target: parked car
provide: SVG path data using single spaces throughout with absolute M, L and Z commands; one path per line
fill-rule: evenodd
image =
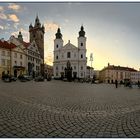
M 11 77 L 11 81 L 16 81 L 17 79 L 17 77 L 11 75 L 10 79 Z
M 31 81 L 33 79 L 32 76 L 27 75 L 23 75 L 23 76 L 27 81 Z
M 37 82 L 44 81 L 44 77 L 41 76 L 35 77 L 34 81 L 35 80 Z
M 32 76 L 26 75 L 19 75 L 18 78 L 20 81 L 25 81 L 23 82 L 28 81 L 29 81 L 33 79 Z
M 5 74 L 2 79 L 3 79 L 4 82 L 11 82 L 11 77 L 7 74 Z

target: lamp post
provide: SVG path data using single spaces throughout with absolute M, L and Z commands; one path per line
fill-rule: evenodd
M 88 61 L 91 61 L 91 65 L 90 72 L 90 78 L 92 75 L 92 67 L 93 57 L 93 53 L 91 53 L 90 56 L 90 60 Z
M 79 47 L 78 49 L 78 81 L 79 79 Z

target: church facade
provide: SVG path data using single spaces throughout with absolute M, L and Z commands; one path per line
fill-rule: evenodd
M 53 70 L 54 78 L 86 78 L 86 69 L 87 65 L 86 50 L 86 40 L 84 28 L 82 25 L 81 28 L 79 32 L 78 40 L 78 44 L 77 48 L 74 44 L 73 46 L 69 40 L 67 44 L 63 45 L 63 41 L 62 36 L 60 29 L 59 27 L 55 35 L 56 37 L 54 41 L 54 55 Z

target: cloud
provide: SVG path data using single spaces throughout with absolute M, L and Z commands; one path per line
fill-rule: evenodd
M 0 25 L 0 30 L 3 30 L 4 28 L 4 27 Z
M 0 13 L 0 19 L 7 19 L 7 17 L 4 13 Z
M 53 22 L 46 21 L 46 22 L 44 25 L 46 33 L 48 31 L 56 31 L 59 26 L 57 23 Z
M 1 13 L 4 9 L 1 5 L 0 7 L 0 11 Z
M 65 22 L 68 23 L 69 21 L 69 19 L 65 19 Z
M 18 11 L 22 8 L 20 7 L 22 6 L 12 3 L 10 4 L 9 4 L 8 8 L 13 10 L 17 12 Z
M 18 29 L 19 23 L 14 23 L 14 28 L 17 29 Z
M 9 14 L 11 15 L 8 15 L 10 20 L 14 21 L 15 22 L 19 22 L 19 18 L 14 14 Z
M 53 65 L 53 56 L 52 52 L 48 52 L 50 53 L 46 54 L 45 60 L 45 64 L 46 63 L 50 65 Z

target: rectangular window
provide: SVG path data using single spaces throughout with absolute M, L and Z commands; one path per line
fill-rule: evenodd
M 1 61 L 3 66 L 5 66 L 5 59 L 2 59 Z
M 17 58 L 17 53 L 14 53 L 14 58 Z
M 71 56 L 70 52 L 67 52 L 67 58 L 70 58 Z
M 64 57 L 63 53 L 62 55 L 62 59 Z
M 7 64 L 9 67 L 10 63 L 10 60 L 7 60 Z
M 10 56 L 10 52 L 8 50 L 7 55 L 8 56 Z
M 2 51 L 2 56 L 5 56 L 5 51 Z
M 20 59 L 22 59 L 22 55 L 20 55 Z
M 22 62 L 20 62 L 20 66 L 22 66 Z
M 58 70 L 58 67 L 56 65 L 56 70 Z

